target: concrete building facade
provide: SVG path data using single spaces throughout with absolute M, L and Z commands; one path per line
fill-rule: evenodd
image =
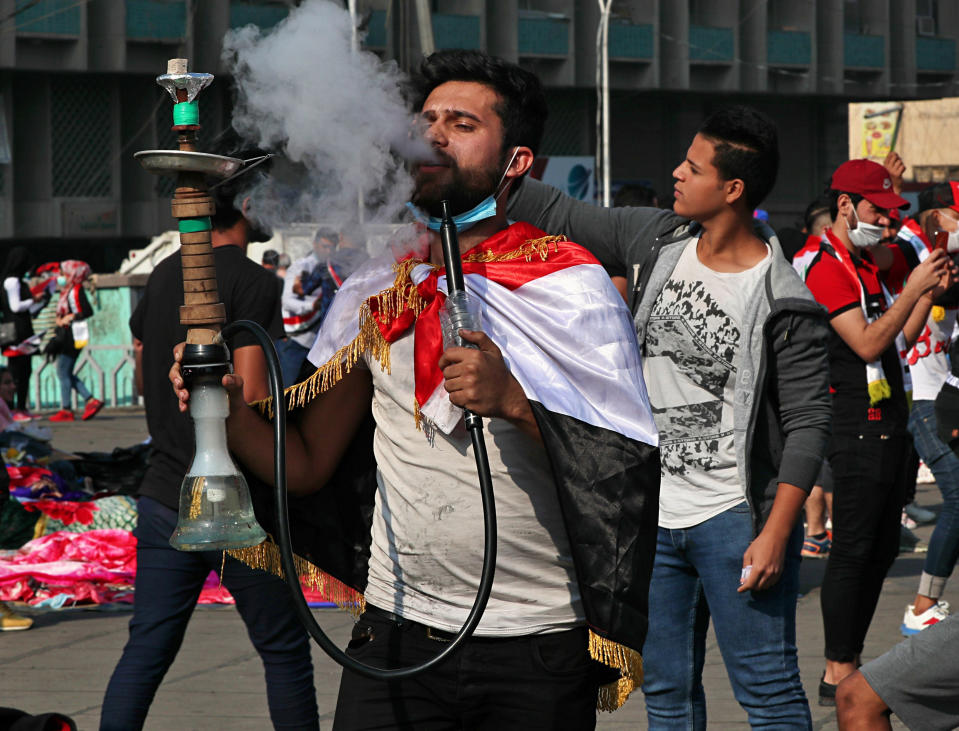
M 647 182 L 663 193 L 671 188 L 671 174 L 703 116 L 720 104 L 740 100 L 768 112 L 779 124 L 783 157 L 781 178 L 767 206 L 776 224 L 790 223 L 847 153 L 847 100 L 930 98 L 957 95 L 956 41 L 959 36 L 959 3 L 945 0 L 621 0 L 614 2 L 609 37 L 613 179 Z M 222 74 L 221 39 L 228 29 L 252 23 L 268 29 L 284 18 L 294 3 L 273 0 L 0 0 L 0 242 L 29 242 L 50 257 L 83 256 L 101 270 L 114 268 L 127 251 L 169 226 L 169 184 L 142 171 L 131 156 L 134 150 L 173 146 L 168 98 L 152 81 L 173 55 L 190 57 L 193 69 Z M 536 72 L 547 86 L 550 108 L 544 155 L 589 155 L 594 154 L 597 3 L 587 0 L 357 0 L 367 48 L 409 69 L 431 37 L 435 48 L 478 48 L 511 59 Z M 201 100 L 204 145 L 210 145 L 229 127 L 229 80 L 221 77 Z M 419 25 L 421 7 L 429 9 L 429 34 Z

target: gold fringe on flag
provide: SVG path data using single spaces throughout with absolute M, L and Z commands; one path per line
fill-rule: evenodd
M 641 685 L 643 678 L 643 665 L 640 653 L 625 646 L 602 637 L 589 630 L 589 651 L 591 658 L 619 671 L 621 676 L 617 681 L 600 687 L 597 702 L 597 710 L 612 712 L 623 705 L 633 690 Z
M 463 258 L 464 263 L 486 263 L 506 261 L 524 258 L 528 261 L 532 261 L 533 256 L 538 256 L 543 261 L 547 261 L 551 247 L 554 252 L 558 251 L 558 244 L 568 240 L 564 235 L 553 235 L 527 241 L 519 247 L 511 251 L 495 254 L 490 250 L 469 255 Z
M 300 556 L 294 554 L 294 562 L 297 574 L 307 586 L 321 592 L 325 598 L 352 615 L 357 620 L 365 609 L 365 598 L 362 593 L 324 572 L 314 564 Z M 228 550 L 229 555 L 252 568 L 266 571 L 281 578 L 284 578 L 279 548 L 270 536 L 264 542 L 254 547 Z
M 201 476 L 197 477 L 192 477 L 191 481 L 190 490 L 191 499 L 189 511 L 189 520 L 195 520 L 200 516 L 201 508 L 202 489 L 205 483 L 205 478 Z
M 381 333 L 367 300 L 361 305 L 359 313 L 359 331 L 353 341 L 337 350 L 331 358 L 307 379 L 284 390 L 284 398 L 288 411 L 302 407 L 340 381 L 352 368 L 362 355 L 368 353 L 377 361 L 385 372 L 391 372 L 390 346 Z M 411 280 L 410 273 L 414 267 L 422 263 L 418 260 L 408 259 L 394 265 L 396 275 L 393 286 L 369 298 L 377 301 L 379 311 L 385 319 L 392 319 L 405 310 L 410 309 L 417 317 L 426 304 Z M 272 397 L 250 403 L 270 419 L 274 414 Z
M 391 372 L 390 347 L 384 338 L 371 311 L 369 300 L 361 305 L 359 313 L 359 332 L 352 342 L 342 347 L 307 379 L 284 390 L 284 399 L 288 411 L 302 407 L 333 386 L 349 372 L 362 355 L 368 354 L 376 360 L 384 371 Z M 417 259 L 407 259 L 392 266 L 396 274 L 393 286 L 371 297 L 377 301 L 379 314 L 389 321 L 407 309 L 417 317 L 427 304 L 410 278 L 412 269 L 425 262 Z M 558 251 L 558 244 L 567 241 L 566 236 L 546 236 L 539 239 L 529 240 L 512 251 L 495 253 L 489 250 L 471 254 L 463 259 L 470 263 L 491 263 L 525 258 L 529 262 L 536 256 L 546 262 L 551 251 Z M 270 419 L 274 416 L 272 396 L 251 404 Z M 421 415 L 417 404 L 414 410 L 418 429 L 421 423 Z

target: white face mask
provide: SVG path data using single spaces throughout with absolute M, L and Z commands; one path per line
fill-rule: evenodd
M 865 223 L 859 220 L 854 207 L 853 208 L 853 225 L 849 225 L 847 220 L 847 232 L 851 243 L 857 248 L 866 248 L 874 246 L 878 244 L 882 237 L 883 228 L 874 224 Z

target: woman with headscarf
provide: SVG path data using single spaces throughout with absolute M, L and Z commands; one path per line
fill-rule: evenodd
M 73 372 L 80 350 L 88 341 L 88 329 L 86 321 L 94 312 L 85 294 L 83 284 L 91 274 L 91 267 L 84 261 L 68 260 L 61 263 L 60 272 L 65 281 L 57 304 L 56 323 L 59 328 L 68 328 L 70 332 L 57 356 L 57 372 L 60 384 L 60 411 L 50 417 L 51 421 L 59 422 L 74 421 L 75 417 L 70 407 L 72 391 L 76 390 L 78 395 L 86 401 L 82 419 L 87 420 L 96 415 L 103 406 L 103 402 L 95 398 L 86 386 Z
M 2 292 L 0 292 L 0 307 L 4 322 L 13 322 L 15 326 L 17 343 L 21 343 L 34 334 L 32 319 L 46 304 L 49 298 L 47 294 L 35 299 L 32 295 L 24 277 L 30 268 L 30 259 L 27 249 L 22 246 L 16 246 L 8 253 L 2 272 Z M 14 418 L 19 421 L 32 419 L 27 410 L 28 402 L 29 381 L 32 370 L 31 355 L 8 355 L 8 365 L 17 385 Z

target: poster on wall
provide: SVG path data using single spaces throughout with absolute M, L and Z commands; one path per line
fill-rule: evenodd
M 591 156 L 550 156 L 536 158 L 530 173 L 531 176 L 557 188 L 575 199 L 592 203 L 596 202 L 595 158 Z
M 895 146 L 897 141 L 903 109 L 903 105 L 899 104 L 894 106 L 878 110 L 867 107 L 863 112 L 862 125 L 862 156 L 877 161 L 881 163 Z

